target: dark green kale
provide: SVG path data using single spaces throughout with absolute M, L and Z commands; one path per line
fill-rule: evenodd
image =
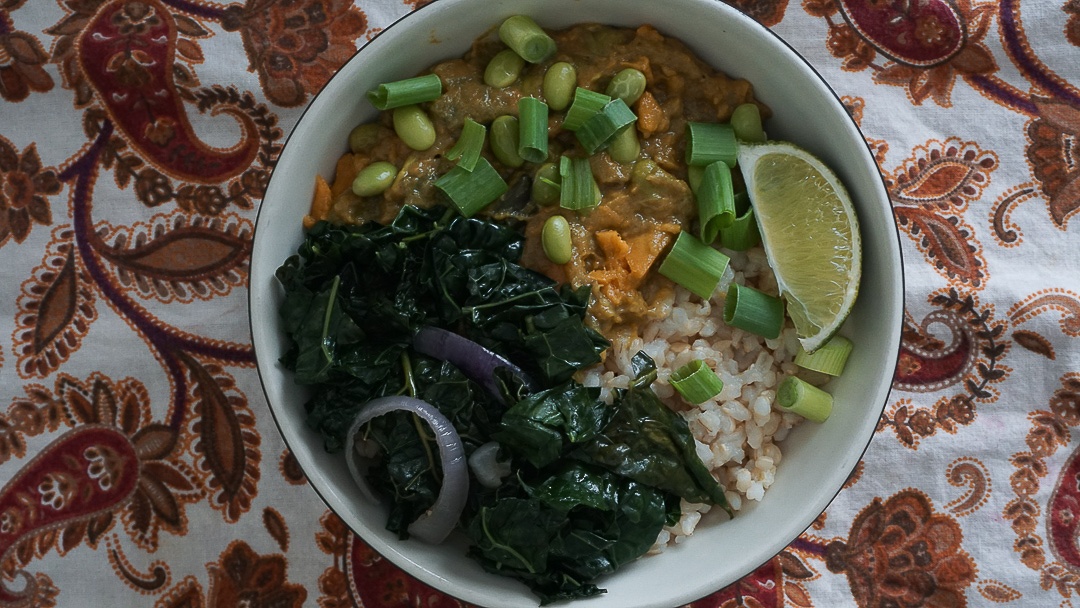
M 574 291 L 518 264 L 524 239 L 516 230 L 492 222 L 459 217 L 441 207 L 429 210 L 405 206 L 391 223 L 346 227 L 320 223 L 310 229 L 302 246 L 276 273 L 286 294 L 279 314 L 292 344 L 280 361 L 312 392 L 306 406 L 308 424 L 322 434 L 327 451 L 340 451 L 357 412 L 371 399 L 405 393 L 430 402 L 452 422 L 469 454 L 482 444 L 496 440 L 511 461 L 512 472 L 498 488 L 486 488 L 473 479 L 461 525 L 474 544 L 468 553 L 489 571 L 523 580 L 544 603 L 603 593 L 592 581 L 647 552 L 664 525 L 678 520 L 679 498 L 727 506 L 722 491 L 697 457 L 687 423 L 663 405 L 649 387 L 656 374 L 652 361 L 642 354 L 635 358 L 637 380 L 630 389 L 616 392 L 613 406 L 602 402 L 599 389 L 585 387 L 570 379 L 575 372 L 599 362 L 608 341 L 583 322 L 591 293 L 588 285 Z M 441 467 L 434 438 L 414 415 L 396 411 L 373 419 L 362 428 L 363 439 L 378 448 L 367 479 L 375 490 L 392 501 L 387 528 L 406 539 L 409 525 L 433 504 L 441 488 Z M 414 332 L 427 325 L 454 331 L 509 359 L 534 378 L 532 391 L 505 369 L 495 370 L 501 395 L 492 395 L 451 364 L 419 354 L 410 346 Z

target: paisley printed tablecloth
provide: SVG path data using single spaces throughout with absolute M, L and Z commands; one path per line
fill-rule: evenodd
M 284 138 L 311 97 L 356 48 L 396 18 L 425 3 L 416 0 L 0 0 L 0 608 L 47 606 L 449 607 L 461 605 L 404 575 L 355 538 L 319 501 L 279 436 L 259 388 L 246 316 L 246 283 L 254 216 Z M 843 607 L 1080 606 L 1080 303 L 1077 212 L 1080 208 L 1080 3 L 1076 0 L 737 0 L 733 3 L 776 31 L 810 60 L 842 97 L 872 146 L 887 184 L 904 251 L 907 307 L 901 357 L 891 396 L 865 459 L 830 508 L 789 548 L 740 582 L 692 605 L 696 607 Z

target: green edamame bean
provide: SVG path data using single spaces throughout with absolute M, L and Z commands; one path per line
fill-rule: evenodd
M 426 150 L 434 144 L 436 137 L 436 130 L 431 120 L 423 109 L 416 105 L 408 105 L 393 109 L 393 123 L 395 132 L 402 141 L 411 148 L 418 151 Z
M 636 102 L 644 92 L 646 87 L 646 77 L 641 71 L 634 68 L 626 68 L 617 73 L 609 83 L 605 93 L 611 97 L 619 97 L 629 106 Z
M 542 229 L 541 237 L 543 250 L 548 258 L 555 264 L 565 264 L 571 260 L 573 249 L 569 223 L 562 215 L 553 215 L 546 220 Z
M 377 143 L 380 138 L 383 127 L 377 123 L 365 123 L 357 126 L 352 129 L 349 135 L 348 141 L 351 152 L 357 153 L 366 151 L 370 149 Z
M 735 133 L 736 138 L 743 141 L 754 142 L 762 142 L 766 141 L 766 137 L 762 124 L 759 107 L 752 103 L 744 103 L 736 107 L 729 121 Z
M 531 196 L 532 200 L 541 205 L 545 206 L 555 204 L 560 200 L 560 178 L 559 169 L 557 165 L 553 163 L 544 163 L 537 171 L 533 179 L 531 191 Z
M 351 187 L 354 194 L 364 197 L 377 195 L 382 193 L 392 185 L 396 177 L 398 170 L 391 162 L 379 161 L 370 164 L 362 169 L 353 180 Z
M 565 62 L 556 62 L 549 67 L 545 73 L 542 85 L 542 91 L 547 104 L 552 110 L 561 111 L 570 105 L 577 83 L 577 74 L 576 69 L 572 64 Z
M 518 79 L 525 64 L 525 60 L 520 57 L 517 53 L 510 49 L 504 49 L 495 55 L 486 66 L 484 74 L 484 81 L 487 85 L 498 88 L 503 88 L 512 84 Z
M 519 167 L 525 162 L 518 152 L 518 146 L 520 139 L 519 120 L 516 116 L 504 115 L 494 119 L 489 132 L 489 141 L 492 152 L 498 161 L 509 167 Z
M 609 145 L 608 152 L 611 158 L 617 162 L 622 163 L 630 163 L 637 159 L 641 150 L 636 127 L 632 124 L 618 133 Z

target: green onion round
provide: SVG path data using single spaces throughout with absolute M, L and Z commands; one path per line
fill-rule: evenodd
M 677 369 L 670 377 L 669 381 L 672 387 L 687 401 L 695 405 L 705 402 L 718 394 L 723 390 L 724 384 L 714 371 L 707 366 L 703 360 L 695 360 Z
M 717 123 L 688 122 L 686 130 L 686 161 L 688 165 L 707 165 L 717 161 L 722 161 L 730 167 L 734 167 L 738 151 L 738 142 L 730 125 Z
M 590 118 L 602 110 L 612 100 L 609 96 L 582 88 L 577 86 L 574 94 L 573 101 L 565 116 L 562 127 L 571 131 L 576 131 Z
M 730 227 L 735 222 L 735 205 L 733 191 L 731 170 L 725 163 L 717 161 L 709 164 L 705 169 L 699 185 L 695 192 L 697 205 L 701 240 L 707 244 L 711 244 L 717 237 L 722 229 Z
M 480 157 L 486 136 L 486 127 L 468 117 L 464 122 L 461 135 L 455 144 L 444 154 L 448 160 L 458 160 L 457 166 L 468 171 L 472 171 Z
M 470 217 L 497 199 L 508 190 L 508 186 L 499 174 L 485 158 L 480 157 L 474 169 L 470 172 L 459 166 L 455 167 L 435 181 L 435 186 L 445 194 L 457 210 L 465 217 Z
M 769 295 L 750 287 L 733 283 L 728 288 L 724 309 L 724 321 L 729 325 L 768 339 L 774 339 L 779 336 L 784 320 L 784 304 L 780 298 Z
M 703 243 L 686 231 L 682 231 L 658 269 L 661 274 L 704 299 L 709 299 L 717 286 L 730 260 L 726 255 Z
M 831 413 L 833 402 L 833 398 L 831 394 L 806 382 L 795 376 L 787 376 L 780 384 L 777 390 L 777 402 L 779 406 L 787 410 L 800 415 L 813 422 L 821 423 L 828 419 Z
M 808 353 L 800 347 L 794 359 L 795 364 L 806 369 L 812 370 L 832 376 L 838 376 L 842 374 L 854 344 L 848 339 L 839 335 L 835 335 L 812 353 Z
M 525 60 L 531 63 L 540 63 L 551 57 L 558 50 L 555 41 L 530 17 L 523 15 L 515 15 L 506 19 L 499 27 L 499 38 Z
M 523 97 L 518 100 L 519 120 L 519 140 L 517 151 L 520 157 L 529 162 L 538 163 L 545 161 L 548 156 L 548 107 L 546 103 L 534 97 Z
M 386 110 L 431 101 L 438 98 L 442 92 L 442 82 L 436 74 L 428 74 L 428 75 L 381 84 L 367 94 L 370 101 L 378 110 Z

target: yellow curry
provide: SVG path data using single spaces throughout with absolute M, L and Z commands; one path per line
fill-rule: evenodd
M 535 204 L 528 194 L 540 164 L 528 162 L 515 169 L 488 158 L 510 186 L 507 193 L 480 214 L 521 224 L 526 240 L 523 265 L 575 286 L 592 284 L 594 297 L 589 312 L 597 327 L 605 333 L 633 326 L 655 314 L 653 304 L 674 285 L 656 272 L 650 272 L 675 236 L 694 222 L 696 210 L 684 160 L 684 132 L 687 121 L 726 122 L 737 105 L 755 101 L 748 81 L 730 78 L 702 62 L 680 41 L 664 36 L 649 25 L 631 29 L 585 24 L 550 33 L 559 51 L 545 62 L 525 66 L 516 82 L 500 89 L 484 83 L 485 65 L 504 47 L 494 35 L 479 40 L 463 58 L 444 61 L 429 69 L 442 80 L 444 93 L 425 106 L 437 132 L 435 143 L 423 152 L 410 149 L 394 132 L 389 111 L 381 113 L 371 146 L 342 155 L 332 184 L 319 178 L 308 226 L 323 218 L 335 223 L 389 222 L 403 205 L 430 207 L 440 200 L 433 183 L 454 165 L 443 155 L 454 145 L 467 118 L 487 125 L 501 115 L 516 115 L 518 99 L 528 96 L 543 98 L 542 84 L 547 67 L 558 61 L 570 62 L 576 69 L 578 86 L 602 92 L 614 75 L 624 68 L 635 68 L 645 75 L 647 89 L 633 105 L 641 151 L 635 161 L 619 164 L 606 151 L 591 155 L 589 161 L 602 197 L 600 205 L 586 213 Z M 570 225 L 574 255 L 562 266 L 550 262 L 540 244 L 541 227 L 551 214 L 564 214 Z M 390 187 L 377 196 L 359 197 L 349 187 L 359 171 L 375 161 L 388 161 L 400 170 Z M 549 160 L 580 147 L 571 132 L 562 129 L 563 112 L 552 111 L 549 120 Z

